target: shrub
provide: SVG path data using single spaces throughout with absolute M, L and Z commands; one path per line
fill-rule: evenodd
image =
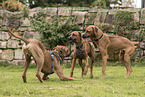
M 41 41 L 41 42 L 45 44 L 45 46 L 47 49 L 51 49 L 57 45 L 67 45 L 68 43 L 67 37 L 69 36 L 69 32 L 70 34 L 71 32 L 76 30 L 80 30 L 78 25 L 77 24 L 73 24 L 72 22 L 72 18 L 69 18 L 64 21 L 63 21 L 60 19 L 62 18 L 57 15 L 52 18 L 52 22 L 50 22 L 46 21 L 46 16 L 47 15 L 43 14 L 43 12 L 39 11 L 41 12 L 37 12 L 39 13 L 34 14 L 33 18 L 30 19 L 34 27 L 34 29 L 42 34 Z
M 131 38 L 130 35 L 131 37 L 131 32 L 132 28 L 133 28 L 131 24 L 133 21 L 133 15 L 132 17 L 131 12 L 127 11 L 117 11 L 117 13 L 116 13 L 114 18 L 113 23 L 115 27 L 114 31 L 115 31 L 117 35 L 118 33 L 118 35 L 126 37 L 130 39 Z
M 113 32 L 113 28 L 114 29 L 112 25 L 106 24 L 102 24 L 104 25 L 96 25 L 105 33 Z
M 24 11 L 27 7 L 27 6 L 16 0 L 6 0 L 2 2 L 2 7 L 8 10 L 13 12 L 16 11 Z

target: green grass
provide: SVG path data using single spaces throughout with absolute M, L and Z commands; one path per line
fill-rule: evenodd
M 89 78 L 89 74 L 90 72 L 88 70 L 88 74 L 82 78 L 80 77 L 81 73 L 81 69 L 77 66 L 74 71 L 74 77 L 81 80 L 77 81 L 60 81 L 60 80 L 56 74 L 50 75 L 50 79 L 42 83 L 39 82 L 35 75 L 36 71 L 36 66 L 31 65 L 27 73 L 27 83 L 23 83 L 21 76 L 23 71 L 23 66 L 7 65 L 0 65 L 0 97 L 4 97 L 8 96 L 15 97 L 62 97 L 143 97 L 145 94 L 145 66 L 143 66 L 144 62 L 140 67 L 140 64 L 136 63 L 132 63 L 133 67 L 132 65 L 133 72 L 130 77 L 126 78 L 124 78 L 125 74 L 126 74 L 126 70 L 124 66 L 120 65 L 121 64 L 117 62 L 115 63 L 108 63 L 107 70 L 106 69 L 107 76 L 106 74 L 105 79 L 101 79 L 101 71 L 102 67 L 100 66 L 94 66 L 94 78 L 92 79 Z M 65 68 L 63 65 L 63 70 L 65 75 L 69 76 L 70 70 L 70 68 Z M 102 64 L 100 63 L 95 63 L 95 65 L 98 64 Z

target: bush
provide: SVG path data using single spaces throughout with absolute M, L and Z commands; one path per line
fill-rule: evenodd
M 24 11 L 27 7 L 27 6 L 16 0 L 6 0 L 2 2 L 2 7 L 8 10 L 13 12 L 16 11 Z
M 133 28 L 131 24 L 133 21 L 133 15 L 132 17 L 131 12 L 127 11 L 117 11 L 117 13 L 116 13 L 114 18 L 113 23 L 115 27 L 114 31 L 115 31 L 117 35 L 118 33 L 118 35 L 126 37 L 130 39 L 131 38 L 130 35 L 131 37 L 131 32 L 132 28 Z
M 34 29 L 42 34 L 41 41 L 44 45 L 45 43 L 45 47 L 48 49 L 51 49 L 57 45 L 67 45 L 68 43 L 67 37 L 69 36 L 69 32 L 70 34 L 71 32 L 76 30 L 80 30 L 78 25 L 77 24 L 73 24 L 72 21 L 72 20 L 73 19 L 69 18 L 64 21 L 63 21 L 60 19 L 62 18 L 57 15 L 52 18 L 53 19 L 52 22 L 50 22 L 46 21 L 46 16 L 47 15 L 43 14 L 43 12 L 39 11 L 41 12 L 39 12 L 33 16 L 34 17 L 30 19 L 33 25 L 34 25 Z
M 114 27 L 113 29 L 112 25 L 106 24 L 102 24 L 104 25 L 97 25 L 104 33 L 108 33 L 113 31 Z

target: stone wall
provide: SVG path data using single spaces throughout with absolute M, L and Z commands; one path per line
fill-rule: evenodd
M 112 25 L 113 17 L 117 10 L 121 10 L 119 9 L 114 9 L 110 10 L 104 9 L 91 8 L 87 7 L 51 7 L 43 8 L 37 7 L 39 8 L 29 9 L 28 11 L 22 12 L 10 12 L 6 10 L 2 9 L 0 9 L 0 61 L 7 61 L 14 64 L 22 64 L 24 63 L 24 59 L 22 51 L 22 45 L 24 44 L 23 41 L 18 40 L 10 36 L 7 32 L 6 26 L 10 26 L 13 27 L 13 32 L 16 34 L 29 39 L 29 38 L 33 38 L 40 39 L 40 34 L 34 30 L 32 26 L 33 26 L 30 22 L 29 18 L 32 18 L 34 14 L 40 11 L 41 11 L 48 16 L 46 19 L 49 23 L 50 22 L 54 15 L 58 15 L 64 19 L 68 17 L 72 17 L 74 19 L 74 23 L 75 23 L 79 24 L 81 29 L 83 30 L 86 26 L 90 25 L 94 25 L 107 24 Z M 120 9 L 123 10 L 127 10 L 131 12 L 134 18 L 134 21 L 139 23 L 144 26 L 145 22 L 145 9 Z M 139 29 L 135 31 L 138 32 L 139 30 Z M 144 44 L 143 42 L 143 46 L 145 46 Z

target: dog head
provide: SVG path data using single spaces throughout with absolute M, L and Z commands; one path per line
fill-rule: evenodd
M 98 27 L 94 26 L 95 25 L 92 25 L 88 26 L 82 36 L 84 38 L 92 37 L 96 36 L 98 31 Z
M 65 46 L 61 46 L 57 45 L 57 46 L 53 48 L 53 52 L 54 51 L 56 50 L 62 58 L 69 57 L 71 55 L 71 51 Z
M 73 31 L 68 38 L 69 42 L 72 42 L 77 43 L 81 41 L 82 39 L 81 32 L 79 31 Z

